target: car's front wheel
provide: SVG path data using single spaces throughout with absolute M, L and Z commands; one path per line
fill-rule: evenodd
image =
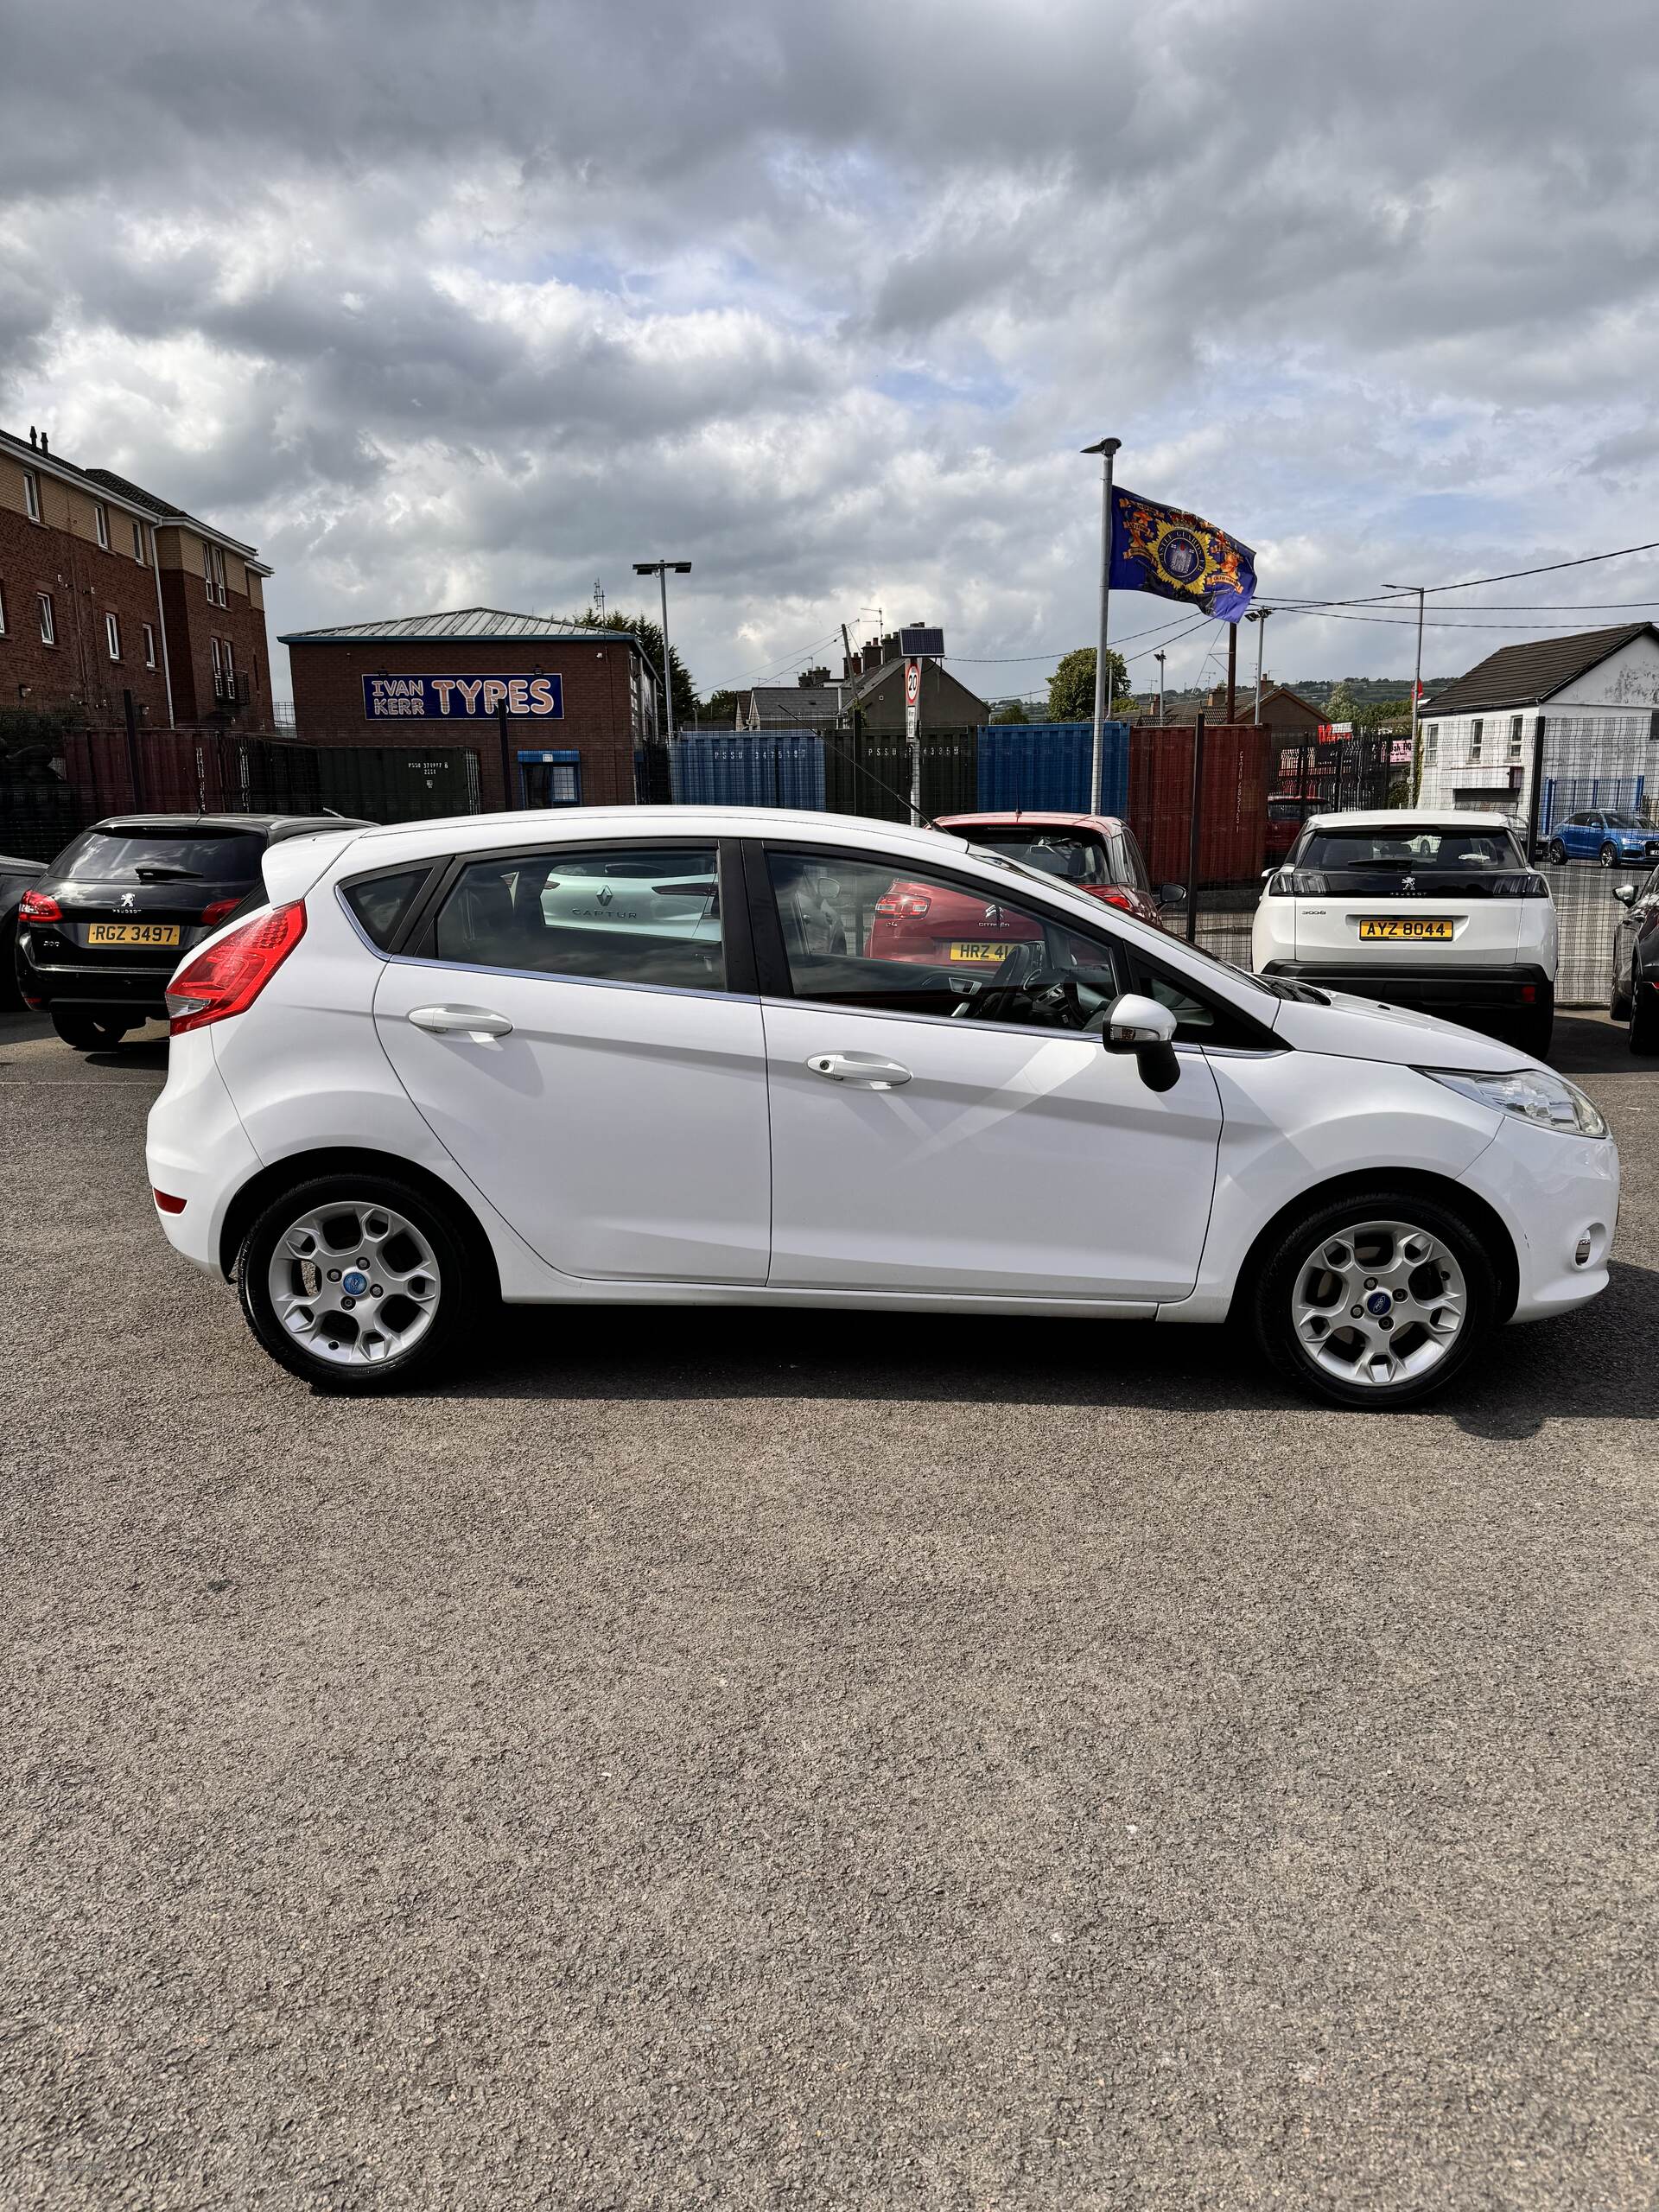
M 1637 974 L 1633 976 L 1629 1037 L 1630 1052 L 1643 1057 L 1659 1055 L 1659 988 L 1651 978 Z
M 1609 841 L 1600 846 L 1598 856 L 1599 865 L 1605 869 L 1611 869 L 1616 865 L 1618 857 L 1616 847 Z
M 88 1052 L 118 1046 L 135 1024 L 115 1016 L 101 1016 L 80 1010 L 53 1008 L 50 1016 L 57 1036 L 76 1051 Z
M 409 1184 L 370 1174 L 327 1176 L 296 1185 L 266 1207 L 247 1230 L 236 1268 L 244 1313 L 264 1349 L 289 1370 L 327 1390 L 357 1395 L 397 1387 L 439 1362 L 487 1290 L 461 1227 L 449 1209 Z
M 1496 1319 L 1498 1281 L 1477 1231 L 1452 1206 L 1382 1185 L 1307 1210 L 1276 1239 L 1255 1281 L 1253 1320 L 1261 1346 L 1280 1370 L 1304 1389 L 1339 1406 L 1382 1410 L 1417 1403 L 1446 1386 L 1469 1361 Z
M 1621 1022 L 1628 1020 L 1630 1016 L 1634 986 L 1633 975 L 1622 976 L 1616 967 L 1610 990 L 1609 1012 L 1611 1020 Z

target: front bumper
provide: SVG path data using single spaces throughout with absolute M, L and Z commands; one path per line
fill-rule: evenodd
M 1554 997 L 1554 982 L 1541 963 L 1437 964 L 1432 969 L 1402 963 L 1344 963 L 1325 960 L 1272 959 L 1263 966 L 1262 974 L 1305 982 L 1319 988 L 1357 995 L 1423 1012 L 1441 1013 L 1452 1009 L 1507 1012 L 1550 1006 Z
M 1517 1299 L 1510 1319 L 1519 1321 L 1542 1318 L 1586 1303 L 1605 1288 L 1619 1199 L 1621 1167 L 1612 1138 L 1594 1139 L 1565 1135 L 1505 1114 L 1496 1138 L 1459 1179 L 1491 1203 L 1508 1226 L 1517 1255 Z M 1575 1256 L 1580 1240 L 1588 1236 L 1590 1250 L 1581 1264 Z

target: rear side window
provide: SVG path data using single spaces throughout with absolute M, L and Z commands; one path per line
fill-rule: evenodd
M 247 885 L 257 879 L 265 842 L 258 833 L 221 830 L 194 831 L 118 824 L 86 831 L 67 847 L 54 865 L 53 873 L 61 878 L 79 881 L 197 880 L 226 886 Z
M 359 880 L 342 887 L 342 897 L 364 932 L 378 949 L 386 950 L 430 874 L 429 866 L 423 866 Z
M 644 847 L 491 856 L 465 867 L 436 916 L 433 946 L 438 960 L 590 980 L 685 989 L 724 990 L 726 971 L 715 849 Z

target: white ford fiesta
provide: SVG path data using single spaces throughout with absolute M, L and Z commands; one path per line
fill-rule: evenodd
M 1493 1325 L 1562 1313 L 1604 1288 L 1619 1190 L 1617 1151 L 1594 1105 L 1568 1081 L 1505 1046 L 1422 1014 L 1224 965 L 1048 875 L 941 832 L 766 810 L 636 808 L 461 818 L 317 835 L 271 848 L 258 892 L 172 976 L 169 1078 L 149 1119 L 148 1172 L 165 1234 L 186 1258 L 238 1284 L 248 1324 L 276 1360 L 321 1386 L 361 1392 L 410 1379 L 477 1332 L 492 1303 L 718 1303 L 1247 1324 L 1282 1373 L 1338 1404 L 1383 1408 L 1415 1402 L 1465 1367 Z M 937 940 L 912 925 L 931 899 L 963 931 Z

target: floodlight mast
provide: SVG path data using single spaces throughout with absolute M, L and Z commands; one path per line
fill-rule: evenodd
M 665 736 L 671 742 L 675 735 L 674 710 L 671 684 L 671 665 L 668 626 L 666 588 L 666 573 L 690 574 L 693 564 L 688 561 L 658 560 L 654 562 L 635 562 L 632 565 L 634 573 L 643 575 L 658 574 L 660 584 Z
M 1103 457 L 1103 513 L 1097 658 L 1094 702 L 1090 793 L 1090 812 L 1098 816 L 1102 806 L 1103 757 L 1103 725 L 1109 709 L 1108 668 L 1109 613 L 1109 586 L 1113 540 L 1112 493 L 1114 458 L 1122 442 L 1116 437 L 1107 437 L 1082 451 L 1088 454 L 1099 453 Z

